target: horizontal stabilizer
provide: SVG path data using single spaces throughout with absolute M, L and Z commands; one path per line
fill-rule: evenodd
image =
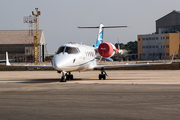
M 104 26 L 101 28 L 118 28 L 129 27 L 131 26 Z M 99 28 L 99 26 L 95 27 L 82 27 L 78 26 L 78 28 Z

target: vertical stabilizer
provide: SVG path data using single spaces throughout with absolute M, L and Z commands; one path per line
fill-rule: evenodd
M 118 52 L 120 49 L 119 38 L 117 38 L 118 44 Z
M 94 46 L 95 48 L 99 48 L 98 47 L 103 41 L 103 29 L 104 25 L 102 24 L 100 24 L 99 29 L 98 38 L 96 44 Z

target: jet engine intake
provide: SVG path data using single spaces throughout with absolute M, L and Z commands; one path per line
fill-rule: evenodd
M 107 58 L 111 57 L 118 52 L 118 51 L 115 46 L 111 43 L 105 42 L 104 42 L 100 44 L 98 48 L 98 51 L 99 53 L 102 57 Z

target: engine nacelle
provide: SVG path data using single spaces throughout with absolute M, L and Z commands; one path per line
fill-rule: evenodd
M 118 52 L 118 51 L 114 45 L 110 43 L 106 42 L 104 42 L 100 44 L 98 48 L 98 51 L 101 56 L 107 58 L 111 57 Z

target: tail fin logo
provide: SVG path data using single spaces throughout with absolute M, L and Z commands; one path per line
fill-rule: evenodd
M 99 34 L 98 39 L 99 40 L 103 40 L 103 32 L 102 30 Z

